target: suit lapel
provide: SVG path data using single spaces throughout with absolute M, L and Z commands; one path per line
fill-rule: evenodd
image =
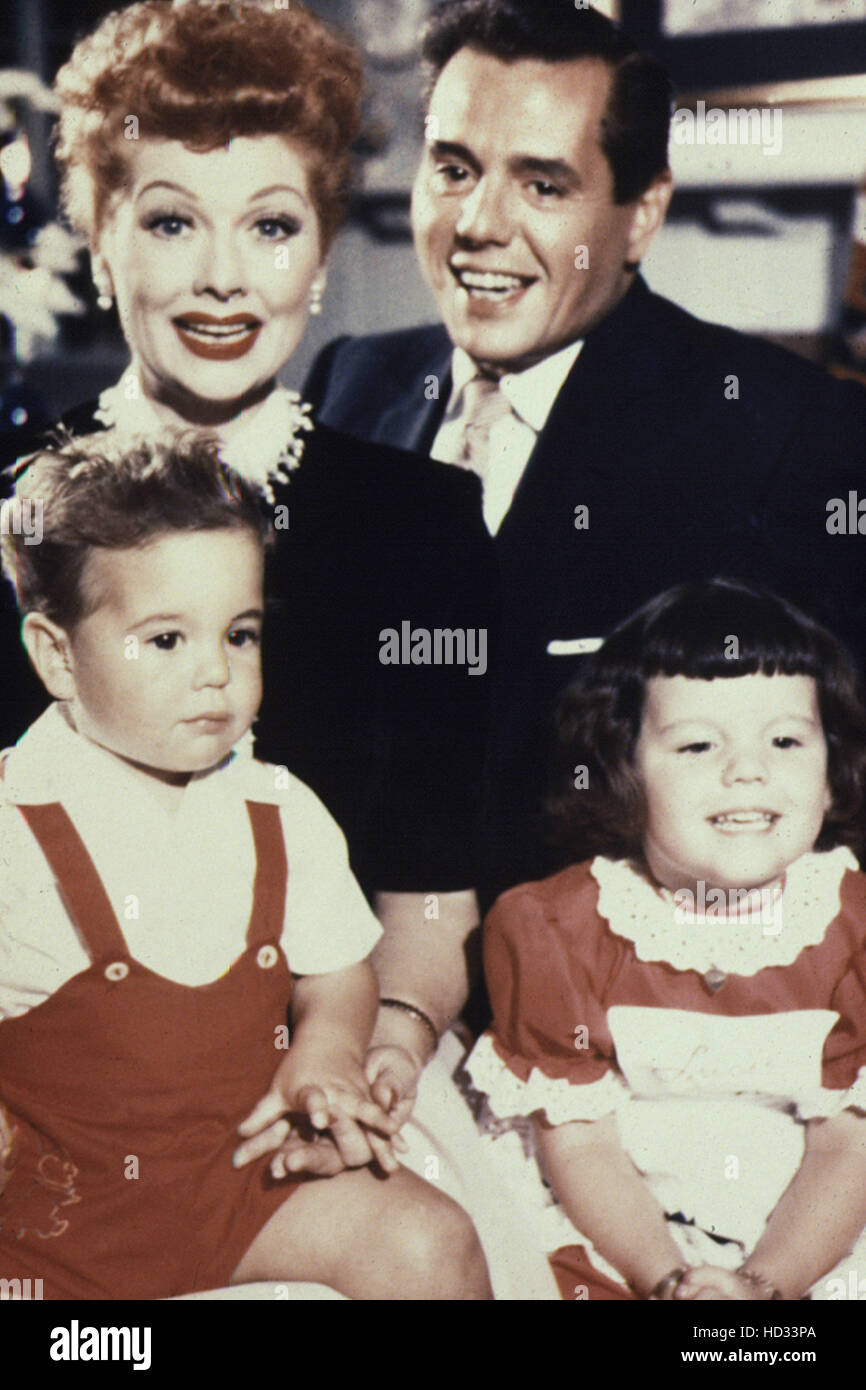
M 376 434 L 379 442 L 387 442 L 414 452 L 429 454 L 450 394 L 451 372 L 451 346 L 446 336 L 444 345 L 433 353 L 420 371 L 415 370 L 409 380 L 395 380 L 391 394 L 391 404 L 381 414 Z M 438 395 L 428 400 L 428 378 L 436 378 Z M 422 404 L 420 409 L 418 403 L 420 394 Z
M 527 527 L 534 528 L 564 491 L 578 492 L 573 502 L 589 505 L 596 496 L 610 497 L 612 488 L 628 489 L 628 479 L 635 467 L 634 449 L 620 447 L 620 433 L 634 417 L 633 402 L 640 397 L 669 392 L 677 354 L 683 350 L 680 341 L 670 334 L 658 301 L 640 277 L 613 312 L 590 335 L 557 397 L 516 492 L 512 506 L 499 533 L 506 546 L 514 542 Z

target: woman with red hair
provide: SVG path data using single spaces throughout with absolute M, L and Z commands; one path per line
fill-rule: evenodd
M 268 585 L 279 601 L 264 640 L 264 703 L 255 730 L 256 756 L 287 767 L 315 790 L 346 833 L 354 871 L 388 923 L 400 916 L 416 955 L 406 968 L 387 974 L 367 1072 L 375 1098 L 402 1122 L 413 1109 L 417 1079 L 461 1001 L 447 999 L 412 918 L 431 936 L 424 904 L 436 893 L 436 951 L 459 954 L 475 919 L 472 908 L 474 805 L 460 789 L 480 786 L 482 690 L 458 665 L 405 669 L 381 663 L 380 634 L 408 618 L 419 629 L 487 629 L 488 553 L 475 476 L 422 458 L 352 440 L 311 420 L 306 406 L 277 382 L 325 291 L 327 253 L 345 208 L 351 145 L 359 126 L 361 71 L 354 49 L 298 4 L 278 8 L 245 0 L 142 0 L 110 15 L 78 45 L 55 81 L 61 110 L 56 145 L 66 216 L 88 240 L 100 307 L 116 306 L 132 359 L 120 382 L 63 421 L 73 435 L 109 428 L 125 443 L 195 430 L 217 436 L 222 460 L 266 492 L 280 536 Z M 338 1140 L 314 1146 L 296 1140 L 310 1171 L 326 1175 L 375 1158 L 359 1126 L 347 1125 Z M 39 710 L 21 658 L 9 664 L 0 746 L 17 737 Z M 267 1128 L 247 1143 L 245 1161 L 258 1158 L 277 1141 Z

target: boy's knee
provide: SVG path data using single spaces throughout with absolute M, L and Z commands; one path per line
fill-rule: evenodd
M 403 1267 L 413 1272 L 412 1278 L 419 1288 L 414 1297 L 455 1300 L 491 1298 L 486 1262 L 477 1233 L 469 1216 L 458 1204 L 430 1187 L 414 1195 L 395 1218 L 389 1233 L 391 1244 L 399 1247 L 398 1258 Z

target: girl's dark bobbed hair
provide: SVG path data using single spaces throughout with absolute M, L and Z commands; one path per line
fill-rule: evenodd
M 551 839 L 571 862 L 597 853 L 616 858 L 640 856 L 646 805 L 633 762 L 650 678 L 680 675 L 694 679 L 729 679 L 756 673 L 811 676 L 815 681 L 828 754 L 828 780 L 833 800 L 815 847 L 821 851 L 845 844 L 858 852 L 866 842 L 866 711 L 861 700 L 857 667 L 841 643 L 827 630 L 779 596 L 723 578 L 675 587 L 652 599 L 613 631 L 559 700 L 556 716 L 558 778 L 556 789 L 547 806 Z

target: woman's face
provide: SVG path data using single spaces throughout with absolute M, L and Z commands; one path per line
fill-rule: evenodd
M 131 147 L 131 187 L 113 203 L 93 251 L 96 276 L 110 279 L 123 328 L 147 396 L 194 420 L 202 415 L 202 407 L 225 404 L 227 416 L 264 391 L 295 350 L 306 326 L 312 282 L 324 280 L 319 220 L 310 193 L 304 150 L 278 135 L 234 138 L 226 147 L 204 152 L 191 151 L 178 141 L 144 140 Z

